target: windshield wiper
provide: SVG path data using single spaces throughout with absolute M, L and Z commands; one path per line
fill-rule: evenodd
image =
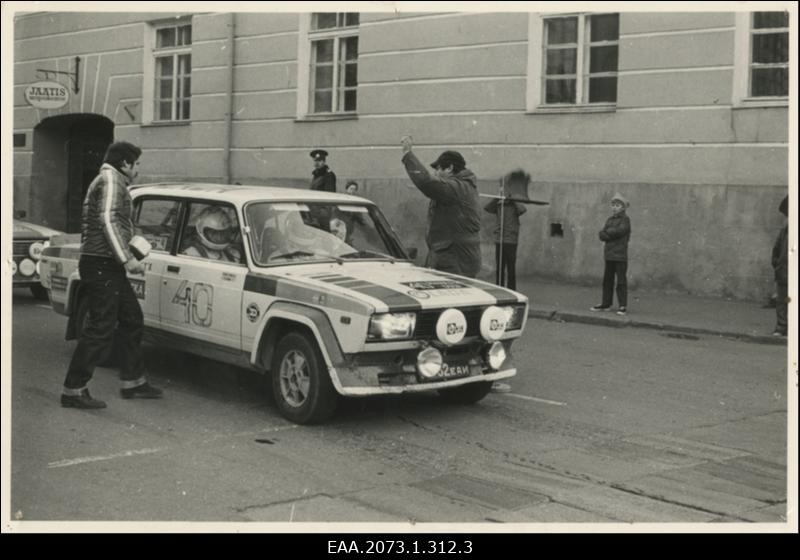
M 377 258 L 388 259 L 391 263 L 395 263 L 395 259 L 391 256 L 377 252 L 367 251 L 358 251 L 340 255 L 341 258 Z
M 305 256 L 318 257 L 329 258 L 335 260 L 339 264 L 343 264 L 342 259 L 336 256 L 332 255 L 314 253 L 306 251 L 300 250 L 282 254 L 271 257 L 269 260 L 286 259 L 291 259 L 295 257 Z

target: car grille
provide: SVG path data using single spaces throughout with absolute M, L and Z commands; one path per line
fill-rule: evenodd
M 13 256 L 28 256 L 29 248 L 34 241 L 13 241 Z
M 446 309 L 438 309 L 436 310 L 426 310 L 418 313 L 414 337 L 416 339 L 426 339 L 435 338 L 436 334 L 436 323 L 440 315 Z M 480 334 L 480 320 L 483 312 L 489 306 L 479 306 L 481 307 L 458 308 L 465 316 L 467 323 L 467 330 L 465 336 L 476 336 Z

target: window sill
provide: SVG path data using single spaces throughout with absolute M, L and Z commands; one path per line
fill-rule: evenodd
M 295 118 L 295 122 L 321 122 L 347 120 L 357 120 L 358 116 L 357 113 L 328 113 L 324 114 L 307 115 Z
M 616 104 L 610 104 L 608 105 L 575 105 L 543 106 L 539 106 L 532 110 L 526 111 L 526 114 L 532 115 L 541 114 L 561 114 L 584 113 L 603 113 L 616 112 Z
M 189 120 L 185 121 L 157 121 L 146 123 L 141 124 L 142 127 L 164 127 L 187 126 L 193 123 Z
M 747 98 L 741 99 L 734 103 L 733 109 L 766 108 L 777 107 L 784 107 L 788 108 L 789 102 L 788 97 L 782 97 L 780 98 Z

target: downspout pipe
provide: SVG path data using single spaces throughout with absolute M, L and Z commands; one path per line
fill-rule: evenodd
M 227 75 L 225 96 L 226 98 L 226 104 L 224 136 L 224 160 L 223 164 L 224 168 L 224 180 L 227 185 L 232 183 L 231 155 L 232 145 L 233 109 L 234 66 L 235 56 L 235 13 L 229 13 L 227 19 L 226 26 L 227 32 L 225 46 Z

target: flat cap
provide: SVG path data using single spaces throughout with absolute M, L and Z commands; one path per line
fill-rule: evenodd
M 431 168 L 438 169 L 441 167 L 445 167 L 452 165 L 459 169 L 466 167 L 466 163 L 463 157 L 459 152 L 453 151 L 445 151 L 431 164 Z

